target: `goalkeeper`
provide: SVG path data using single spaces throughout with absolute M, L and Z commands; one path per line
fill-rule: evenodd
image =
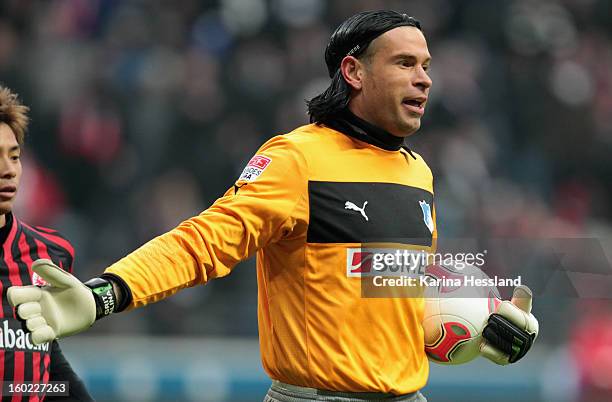
M 257 253 L 258 316 L 262 363 L 273 382 L 265 401 L 353 401 L 358 400 L 425 401 L 419 390 L 425 386 L 429 374 L 421 324 L 424 304 L 421 298 L 362 298 L 358 250 L 365 241 L 397 239 L 398 245 L 434 251 L 437 236 L 431 171 L 421 157 L 403 145 L 404 138 L 418 131 L 432 83 L 427 72 L 431 59 L 419 22 L 408 15 L 389 11 L 373 11 L 351 16 L 334 31 L 324 54 L 331 81 L 329 88 L 308 102 L 311 124 L 267 141 L 256 153 L 232 187 L 207 210 L 147 243 L 84 284 L 47 261 L 38 261 L 33 269 L 51 285 L 43 287 L 12 287 L 8 297 L 26 323 L 36 344 L 84 331 L 101 317 L 161 300 L 185 288 L 227 275 L 237 263 Z M 482 345 L 482 355 L 500 364 L 514 363 L 526 353 L 537 333 L 537 320 L 530 314 L 531 296 L 527 289 L 517 289 L 513 302 L 504 302 L 486 329 L 487 339 Z

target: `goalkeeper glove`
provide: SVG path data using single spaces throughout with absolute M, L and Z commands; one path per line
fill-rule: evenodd
M 487 323 L 482 332 L 482 341 L 480 345 L 480 354 L 498 365 L 506 365 L 518 361 L 528 352 L 538 335 L 539 327 L 537 319 L 531 314 L 532 302 L 532 292 L 527 286 L 519 286 L 514 289 L 512 301 L 503 301 L 489 318 Z
M 32 285 L 28 286 L 13 286 L 8 289 L 7 294 L 9 303 L 17 308 L 17 316 L 24 320 L 27 328 L 32 334 L 32 342 L 37 345 L 62 337 L 69 336 L 84 331 L 92 325 L 94 321 L 115 311 L 116 299 L 112 284 L 103 278 L 95 278 L 84 284 L 71 274 L 56 266 L 51 260 L 39 259 L 33 263 L 32 270 L 49 284 L 42 287 Z

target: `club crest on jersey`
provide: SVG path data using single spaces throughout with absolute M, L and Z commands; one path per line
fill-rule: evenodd
M 422 210 L 423 214 L 423 219 L 425 224 L 428 228 L 431 233 L 433 233 L 434 229 L 434 224 L 431 211 L 431 207 L 430 206 L 426 201 L 423 200 L 418 202 Z
M 32 284 L 38 286 L 44 286 L 48 284 L 46 281 L 35 272 L 33 272 L 32 275 L 31 280 L 32 278 Z
M 271 163 L 271 159 L 265 156 L 260 155 L 256 155 L 252 157 L 243 171 L 238 180 L 243 181 L 251 182 L 256 180 L 265 170 L 270 163 Z
M 370 273 L 372 269 L 372 264 L 373 252 L 365 252 L 361 251 L 361 248 L 347 248 L 347 262 L 346 269 L 347 277 L 360 277 L 364 274 Z

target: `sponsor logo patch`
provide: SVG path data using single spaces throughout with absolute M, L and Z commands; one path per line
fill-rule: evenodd
M 361 277 L 363 273 L 367 273 L 371 272 L 372 266 L 372 262 L 373 252 L 365 252 L 361 251 L 361 248 L 347 248 L 347 277 Z
M 50 343 L 44 343 L 40 345 L 34 345 L 31 340 L 31 334 L 21 329 L 21 322 L 14 320 L 3 320 L 0 326 L 0 350 L 14 350 L 37 351 L 49 352 Z
M 254 182 L 264 171 L 271 162 L 270 158 L 260 155 L 255 155 L 248 163 L 240 176 L 238 180 L 241 181 Z
M 378 276 L 397 277 L 406 276 L 404 277 L 418 276 L 423 274 L 427 265 L 427 258 L 428 254 L 422 250 L 415 250 L 388 248 L 346 248 L 346 273 L 347 277 L 371 277 Z

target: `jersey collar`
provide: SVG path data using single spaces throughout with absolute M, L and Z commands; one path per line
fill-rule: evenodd
M 0 244 L 3 244 L 6 240 L 13 225 L 13 217 L 12 212 L 9 212 L 5 214 L 5 224 L 4 226 L 0 228 Z
M 339 113 L 324 124 L 347 135 L 375 146 L 390 151 L 398 151 L 404 146 L 404 138 L 393 135 L 385 130 L 366 121 L 355 115 L 346 108 Z

